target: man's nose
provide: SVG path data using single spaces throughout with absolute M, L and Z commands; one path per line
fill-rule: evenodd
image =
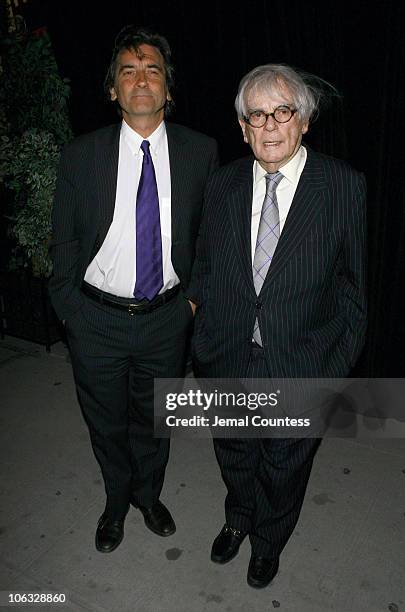
M 136 77 L 135 81 L 137 86 L 145 87 L 147 83 L 147 79 L 145 70 L 140 70 L 136 72 Z
M 268 131 L 272 131 L 278 127 L 278 124 L 273 116 L 269 115 L 268 115 L 264 128 Z

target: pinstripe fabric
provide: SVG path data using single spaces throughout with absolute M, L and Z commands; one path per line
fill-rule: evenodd
M 308 148 L 308 157 L 270 267 L 258 296 L 253 285 L 250 238 L 253 156 L 239 160 L 217 171 L 207 186 L 205 210 L 197 248 L 197 256 L 188 293 L 199 305 L 195 322 L 193 353 L 198 374 L 202 376 L 224 378 L 342 377 L 347 375 L 355 362 L 363 345 L 366 327 L 365 204 L 365 184 L 363 176 L 341 161 L 318 154 Z M 214 445 L 222 476 L 228 490 L 225 506 L 227 523 L 249 533 L 254 554 L 269 557 L 278 556 L 289 538 L 298 518 L 318 441 L 313 439 L 259 440 L 214 439 Z M 259 321 L 263 348 L 260 359 L 252 348 L 251 339 L 256 316 Z
M 217 377 L 244 377 L 249 363 L 250 347 L 255 318 L 258 317 L 269 376 L 277 377 L 338 377 L 347 375 L 356 360 L 363 345 L 366 326 L 365 206 L 365 185 L 363 176 L 352 169 L 344 162 L 318 154 L 308 149 L 308 157 L 271 265 L 260 293 L 256 297 L 251 270 L 250 222 L 252 190 L 252 157 L 236 161 L 215 173 L 207 188 L 205 212 L 192 279 L 187 292 L 200 306 L 195 323 L 193 350 L 197 364 L 207 375 Z
M 181 292 L 178 297 L 148 314 L 133 316 L 110 307 L 95 305 L 80 290 L 86 268 L 103 243 L 113 219 L 117 179 L 120 129 L 118 124 L 78 138 L 64 148 L 59 169 L 53 214 L 53 236 L 51 245 L 54 273 L 49 285 L 53 305 L 59 317 L 66 320 L 66 328 L 78 396 L 89 429 L 94 452 L 102 470 L 107 497 L 106 510 L 115 521 L 125 515 L 130 497 L 139 505 L 150 507 L 159 498 L 169 451 L 168 440 L 153 439 L 153 377 L 181 377 L 184 373 L 185 350 L 192 320 L 191 308 Z M 170 162 L 172 229 L 172 262 L 182 287 L 187 286 L 195 253 L 195 242 L 201 217 L 203 194 L 207 178 L 217 166 L 217 147 L 213 139 L 178 125 L 166 124 Z
M 214 443 L 215 453 L 221 469 L 221 473 L 227 488 L 227 495 L 225 501 L 225 515 L 227 524 L 248 533 L 254 555 L 270 558 L 279 556 L 292 533 L 299 517 L 314 457 L 321 440 L 311 438 L 305 439 L 223 439 L 215 438 Z M 247 378 L 266 378 L 268 374 L 265 359 L 253 350 L 246 375 Z
M 191 309 L 180 293 L 178 297 L 148 315 L 131 316 L 108 306 L 97 304 L 87 298 L 80 310 L 66 325 L 73 370 L 78 397 L 90 434 L 93 449 L 103 475 L 107 499 L 107 511 L 114 517 L 125 514 L 129 498 L 135 498 L 139 505 L 150 507 L 159 497 L 162 488 L 169 451 L 169 440 L 153 438 L 153 377 L 180 377 L 184 375 L 185 348 L 189 329 L 192 320 Z

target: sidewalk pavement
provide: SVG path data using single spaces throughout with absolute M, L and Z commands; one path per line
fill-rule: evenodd
M 405 438 L 371 440 L 325 439 L 317 454 L 299 523 L 281 557 L 280 570 L 270 587 L 259 591 L 246 585 L 246 574 L 250 553 L 248 539 L 243 544 L 238 557 L 224 567 L 214 564 L 209 560 L 211 544 L 224 522 L 223 506 L 225 490 L 210 440 L 174 438 L 162 498 L 172 512 L 177 524 L 177 532 L 170 538 L 159 538 L 145 528 L 141 514 L 132 507 L 126 519 L 124 542 L 110 555 L 99 554 L 94 547 L 95 526 L 104 506 L 103 484 L 76 398 L 67 349 L 62 343 L 55 344 L 49 354 L 40 346 L 6 336 L 0 343 L 0 449 L 2 466 L 0 532 L 0 604 L 5 602 L 9 591 L 65 593 L 66 605 L 35 605 L 30 609 L 111 612 L 260 612 L 278 609 L 282 612 L 400 612 L 405 611 Z M 31 607 L 18 605 L 8 609 L 27 610 Z

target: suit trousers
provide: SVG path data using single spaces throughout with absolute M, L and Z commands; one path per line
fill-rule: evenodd
M 225 505 L 226 524 L 249 534 L 253 554 L 270 558 L 278 557 L 288 541 L 298 520 L 315 454 L 320 442 L 319 438 L 270 438 L 250 439 L 236 438 L 230 439 L 214 438 L 214 447 L 216 455 L 227 490 Z M 262 349 L 252 348 L 251 355 L 246 378 L 268 378 L 268 373 Z
M 193 316 L 189 303 L 180 292 L 175 298 L 149 313 L 133 315 L 104 304 L 99 304 L 86 297 L 83 307 L 66 323 L 67 335 L 77 393 L 84 417 L 88 426 L 93 450 L 102 472 L 107 499 L 105 512 L 116 520 L 124 517 L 131 501 L 135 505 L 150 507 L 158 500 L 162 487 L 169 454 L 169 439 L 154 438 L 154 378 L 179 378 L 184 376 L 186 347 Z

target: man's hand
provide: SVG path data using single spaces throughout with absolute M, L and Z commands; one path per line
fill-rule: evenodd
M 196 304 L 193 302 L 189 300 L 188 300 L 192 310 L 193 314 L 194 317 L 195 315 L 195 313 L 197 308 L 197 304 Z

